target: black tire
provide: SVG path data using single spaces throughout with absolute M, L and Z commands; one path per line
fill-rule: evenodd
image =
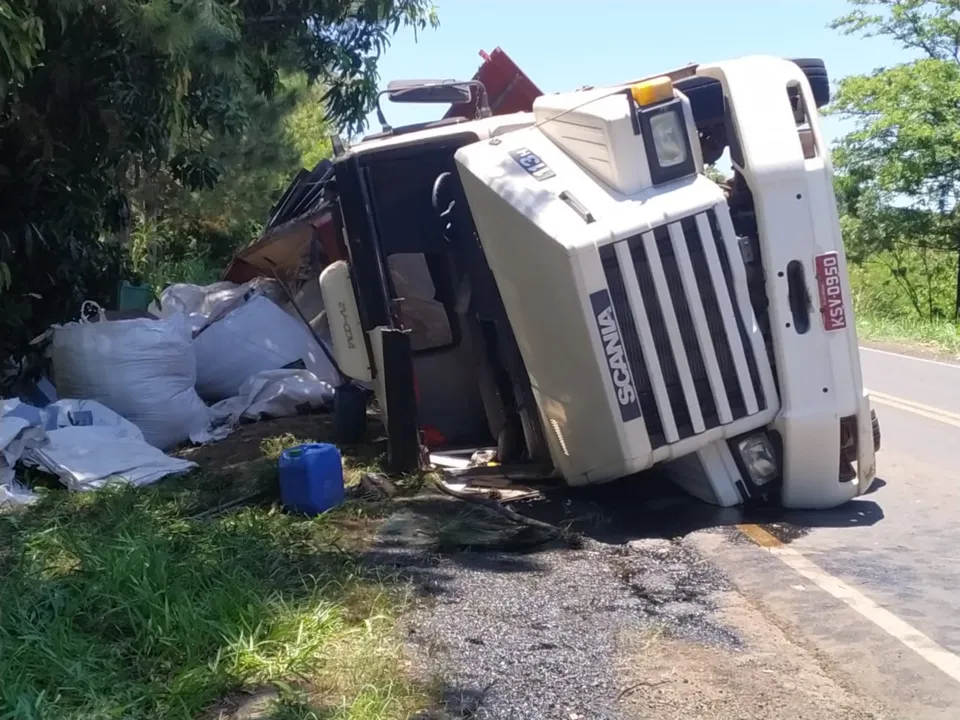
M 881 445 L 881 433 L 879 421 L 875 410 L 871 409 L 871 416 L 874 448 L 875 452 L 879 452 Z
M 830 93 L 829 76 L 823 59 L 807 58 L 791 59 L 805 74 L 810 84 L 817 108 L 821 108 L 828 104 L 830 100 Z

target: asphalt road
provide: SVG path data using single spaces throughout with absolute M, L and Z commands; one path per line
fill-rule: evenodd
M 893 718 L 960 718 L 960 457 L 960 366 L 864 348 L 861 355 L 865 386 L 872 392 L 883 435 L 883 446 L 877 460 L 879 480 L 869 494 L 840 509 L 823 513 L 797 513 L 773 522 L 744 525 L 721 536 L 714 533 L 698 533 L 700 542 L 750 595 L 795 632 L 799 642 L 812 646 L 843 675 L 886 704 Z M 772 539 L 771 547 L 761 548 L 765 538 Z M 742 543 L 743 532 L 755 541 Z

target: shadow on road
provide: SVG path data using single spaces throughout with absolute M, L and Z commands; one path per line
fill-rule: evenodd
M 688 495 L 668 480 L 664 474 L 653 471 L 640 476 L 590 488 L 558 488 L 545 491 L 543 499 L 514 504 L 514 509 L 527 516 L 558 525 L 605 543 L 620 544 L 643 538 L 676 538 L 694 532 L 749 523 L 763 525 L 785 543 L 803 536 L 815 528 L 870 527 L 885 518 L 882 509 L 876 502 L 862 497 L 837 508 L 819 511 L 801 511 L 778 508 L 720 508 L 700 501 Z M 873 493 L 887 483 L 878 478 L 867 494 Z

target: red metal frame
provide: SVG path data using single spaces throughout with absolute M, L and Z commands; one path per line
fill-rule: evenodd
M 526 75 L 501 48 L 497 47 L 492 53 L 479 52 L 484 61 L 472 79 L 481 82 L 485 86 L 493 116 L 532 111 L 533 101 L 543 93 Z M 444 118 L 461 117 L 471 120 L 476 117 L 478 97 L 475 90 L 473 102 L 451 106 Z

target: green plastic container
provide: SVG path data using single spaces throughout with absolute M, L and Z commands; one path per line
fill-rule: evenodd
M 123 281 L 120 285 L 118 291 L 118 305 L 117 310 L 122 311 L 140 310 L 145 311 L 148 309 L 154 297 L 154 293 L 152 287 L 148 285 L 133 285 L 127 281 Z

